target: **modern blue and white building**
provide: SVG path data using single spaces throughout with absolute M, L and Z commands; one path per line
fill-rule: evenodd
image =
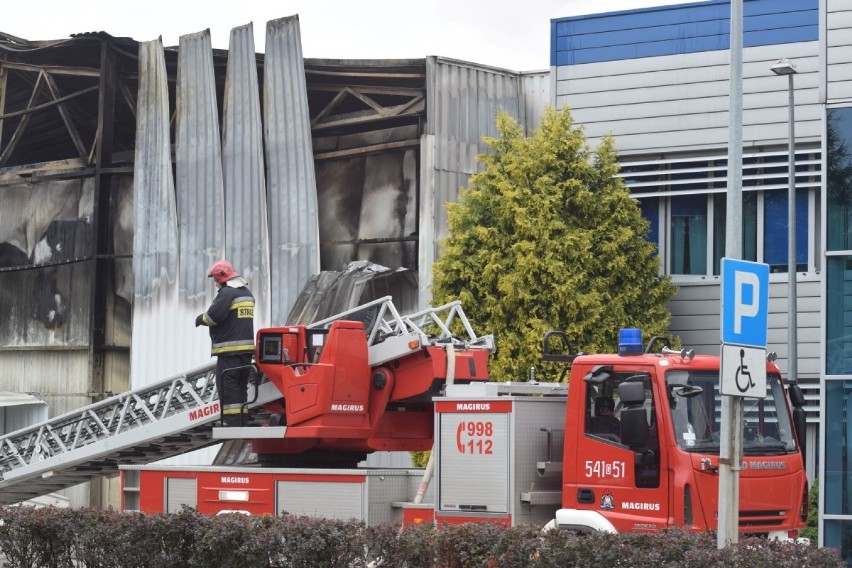
M 788 283 L 795 276 L 797 292 L 798 379 L 806 394 L 808 417 L 806 466 L 811 480 L 820 478 L 821 545 L 839 547 L 844 558 L 852 558 L 852 471 L 847 459 L 852 447 L 852 421 L 846 418 L 852 407 L 852 3 L 848 0 L 744 0 L 743 29 L 743 259 L 770 264 L 770 291 L 768 349 L 776 352 L 782 372 L 788 371 Z M 551 22 L 551 99 L 556 107 L 569 106 L 593 145 L 610 133 L 615 139 L 622 163 L 622 176 L 651 224 L 651 238 L 658 244 L 662 270 L 679 286 L 672 308 L 672 331 L 697 352 L 718 353 L 720 316 L 720 260 L 725 254 L 730 55 L 730 0 L 709 1 L 559 19 Z M 770 68 L 780 58 L 790 59 L 798 71 L 793 80 L 795 105 L 796 273 L 788 275 L 788 79 L 774 74 Z

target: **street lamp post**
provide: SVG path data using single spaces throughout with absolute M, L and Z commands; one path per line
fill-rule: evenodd
M 793 77 L 797 72 L 796 67 L 787 59 L 780 59 L 769 68 L 776 74 L 788 76 L 788 104 L 789 108 L 788 129 L 788 275 L 788 379 L 790 383 L 797 383 L 797 292 L 796 215 L 795 182 L 795 146 L 794 123 L 794 100 Z

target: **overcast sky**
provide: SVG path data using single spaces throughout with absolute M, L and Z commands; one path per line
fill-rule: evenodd
M 299 14 L 303 55 L 310 58 L 354 59 L 406 59 L 437 55 L 516 70 L 536 70 L 549 68 L 550 20 L 556 18 L 687 2 L 683 0 L 136 0 L 44 0 L 22 1 L 3 0 L 0 31 L 29 40 L 61 39 L 77 33 L 99 31 L 147 42 L 161 36 L 166 46 L 177 45 L 180 36 L 210 29 L 213 47 L 227 49 L 230 28 L 250 23 L 254 25 L 257 52 L 263 52 L 266 21 Z

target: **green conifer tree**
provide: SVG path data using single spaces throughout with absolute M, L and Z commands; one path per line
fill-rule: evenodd
M 459 298 L 466 313 L 480 333 L 494 333 L 497 349 L 491 364 L 491 376 L 496 380 L 523 380 L 532 366 L 542 370 L 539 380 L 554 380 L 560 369 L 541 363 L 542 338 L 548 330 L 563 330 L 575 349 L 590 352 L 614 352 L 620 327 L 639 327 L 646 342 L 653 335 L 666 335 L 669 322 L 668 302 L 676 290 L 667 277 L 660 276 L 654 245 L 646 240 L 649 225 L 618 174 L 619 168 L 614 141 L 607 136 L 595 150 L 590 149 L 581 126 L 574 125 L 569 109 L 546 109 L 539 129 L 526 138 L 519 124 L 507 113 L 497 115 L 498 137 L 484 139 L 493 151 L 478 156 L 485 169 L 471 176 L 458 201 L 447 205 L 449 236 L 442 244 L 442 251 L 434 266 L 432 290 L 435 306 Z

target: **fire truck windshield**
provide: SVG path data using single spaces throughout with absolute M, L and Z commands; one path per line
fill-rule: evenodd
M 718 454 L 720 444 L 721 396 L 719 390 L 719 376 L 717 372 L 676 370 L 666 373 L 668 398 L 675 438 L 679 447 L 687 452 Z M 767 377 L 767 390 L 765 399 L 744 398 L 743 454 L 751 456 L 791 454 L 797 450 L 793 428 L 790 420 L 780 375 L 769 373 Z

